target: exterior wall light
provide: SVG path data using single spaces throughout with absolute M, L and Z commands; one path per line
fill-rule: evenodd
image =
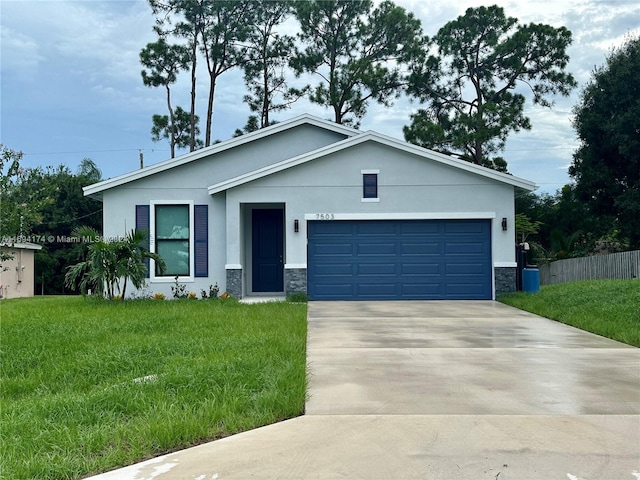
M 297 233 L 299 232 L 299 221 L 298 219 L 294 219 L 294 232 Z
M 507 231 L 507 218 L 503 216 L 501 224 L 502 228 L 503 231 Z

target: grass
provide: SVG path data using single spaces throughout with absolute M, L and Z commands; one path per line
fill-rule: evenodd
M 598 280 L 543 286 L 539 293 L 519 293 L 501 296 L 499 300 L 504 303 L 572 326 L 640 348 L 640 279 L 630 280 Z
M 306 305 L 287 303 L 244 305 L 232 300 L 202 301 L 185 300 L 173 301 L 136 300 L 123 303 L 89 300 L 78 297 L 38 297 L 31 299 L 4 300 L 0 303 L 2 365 L 0 389 L 1 412 L 0 477 L 8 479 L 73 479 L 123 466 L 147 458 L 300 415 L 304 409 L 306 385 Z

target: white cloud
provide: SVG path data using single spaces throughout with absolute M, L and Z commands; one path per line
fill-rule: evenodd
M 0 42 L 2 46 L 2 63 L 1 68 L 3 73 L 10 72 L 18 76 L 24 80 L 32 79 L 37 76 L 39 64 L 44 58 L 40 52 L 38 43 L 35 39 L 12 28 L 3 26 L 1 33 Z
M 140 69 L 138 54 L 141 48 L 155 37 L 152 31 L 153 19 L 149 7 L 143 1 L 52 1 L 48 2 L 27 0 L 19 2 L 4 2 L 2 15 L 3 70 L 23 76 L 31 76 L 38 73 L 51 77 L 57 72 L 83 77 L 89 88 L 94 89 L 107 82 L 114 88 L 126 83 L 126 88 L 140 80 Z

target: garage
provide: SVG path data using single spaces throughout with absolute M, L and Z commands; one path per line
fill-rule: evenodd
M 331 221 L 309 221 L 307 225 L 308 244 L 307 255 L 307 279 L 308 295 L 311 300 L 449 300 L 460 299 L 479 300 L 492 298 L 491 220 L 335 220 Z

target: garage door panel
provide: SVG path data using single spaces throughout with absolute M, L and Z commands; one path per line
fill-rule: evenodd
M 322 300 L 387 299 L 491 299 L 492 287 L 490 220 L 426 220 L 386 221 L 358 221 L 308 222 L 308 290 L 310 299 Z
M 351 297 L 355 295 L 354 289 L 352 284 L 333 284 L 329 285 L 319 285 L 317 290 L 317 294 L 318 300 L 325 299 L 335 299 L 335 297 Z
M 478 263 L 474 264 L 470 263 L 458 264 L 450 264 L 450 263 L 445 266 L 445 274 L 448 276 L 483 276 L 485 273 L 485 265 Z
M 397 223 L 397 229 L 399 234 L 406 236 L 421 235 L 425 236 L 434 235 L 439 235 L 442 229 L 440 225 L 436 222 L 412 221 L 407 222 L 401 222 Z
M 439 263 L 402 263 L 400 266 L 400 271 L 403 276 L 428 275 L 441 275 L 442 265 Z
M 441 285 L 437 283 L 419 283 L 415 284 L 405 284 L 401 285 L 402 297 L 415 297 L 420 296 L 420 299 L 431 300 L 440 299 L 443 295 L 443 289 Z
M 451 222 L 444 223 L 444 233 L 448 235 L 457 234 L 481 234 L 484 230 L 483 223 L 480 221 L 457 221 Z
M 418 255 L 425 256 L 440 255 L 440 244 L 431 241 L 422 243 L 412 243 L 415 241 L 413 239 L 408 243 L 401 243 L 401 255 L 406 256 L 413 256 Z
M 362 283 L 358 285 L 357 292 L 358 296 L 362 297 L 377 298 L 384 297 L 386 298 L 395 297 L 396 291 L 396 284 L 393 282 L 389 282 L 385 283 L 383 282 L 375 283 Z
M 315 245 L 312 253 L 316 256 L 323 256 L 333 257 L 339 255 L 346 255 L 351 256 L 352 254 L 353 244 L 337 243 L 327 243 L 323 242 Z
M 336 276 L 334 277 L 344 276 L 351 277 L 353 273 L 352 271 L 353 269 L 351 263 L 332 263 L 330 264 L 318 264 L 316 272 L 317 276 L 321 277 Z
M 314 238 L 319 239 L 333 239 L 342 237 L 350 239 L 353 235 L 353 231 L 354 227 L 352 223 L 348 222 L 329 222 L 336 225 L 330 230 L 319 228 L 314 231 Z M 310 229 L 314 223 L 318 225 L 324 222 L 310 222 L 309 225 Z
M 485 256 L 486 254 L 485 249 L 483 244 L 475 243 L 447 243 L 445 249 L 445 255 L 462 255 L 469 256 L 467 255 Z
M 355 224 L 355 232 L 357 236 L 365 238 L 369 236 L 395 236 L 397 232 L 396 231 L 396 226 L 391 222 L 360 222 Z
M 361 263 L 356 265 L 356 275 L 378 275 L 397 276 L 397 265 L 394 263 Z
M 452 297 L 456 297 L 456 299 L 467 299 L 469 294 L 474 294 L 479 295 L 483 293 L 483 290 L 481 286 L 475 283 L 463 283 L 459 284 L 450 284 L 446 285 L 445 291 L 447 296 Z
M 365 243 L 360 244 L 356 244 L 356 249 L 357 255 L 382 256 L 396 256 L 396 244 L 387 242 L 383 243 L 371 243 L 365 240 Z

